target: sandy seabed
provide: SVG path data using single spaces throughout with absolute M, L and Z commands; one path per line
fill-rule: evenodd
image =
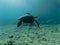
M 60 25 L 40 25 L 39 29 L 37 26 L 22 26 L 18 28 L 17 29 L 16 25 L 8 25 L 6 26 L 0 26 L 0 45 L 60 45 Z

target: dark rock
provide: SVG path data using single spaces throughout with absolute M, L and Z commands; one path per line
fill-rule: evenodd
M 27 45 L 28 45 L 28 43 L 24 44 Z
M 55 32 L 56 33 L 60 31 L 57 29 L 51 31 L 53 34 Z
M 16 42 L 14 41 L 10 40 L 12 41 L 7 41 L 6 45 L 12 45 Z
M 51 32 L 53 33 L 55 31 L 52 30 Z
M 37 32 L 34 34 L 39 34 Z
M 47 39 L 46 38 L 42 38 L 43 41 L 47 41 Z
M 54 31 L 59 32 L 59 30 L 57 29 Z
M 15 36 L 11 35 L 10 34 L 9 38 L 13 38 Z
M 30 37 L 29 33 L 28 35 L 27 33 L 27 37 Z
M 28 42 L 31 43 L 33 43 L 33 41 Z

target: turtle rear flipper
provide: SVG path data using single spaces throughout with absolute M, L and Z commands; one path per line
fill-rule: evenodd
M 19 27 L 22 23 L 22 21 L 20 21 L 17 23 L 17 27 Z
M 35 20 L 36 23 L 39 28 L 39 22 L 38 24 L 37 20 Z

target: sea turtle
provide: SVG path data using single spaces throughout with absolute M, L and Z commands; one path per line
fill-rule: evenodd
M 38 18 L 33 16 L 29 13 L 25 13 L 28 15 L 23 16 L 18 19 L 20 21 L 17 23 L 17 27 L 18 27 L 23 23 L 21 22 L 27 23 L 31 23 L 36 22 L 36 23 L 39 28 L 39 24 L 36 19 L 35 21 L 35 18 Z

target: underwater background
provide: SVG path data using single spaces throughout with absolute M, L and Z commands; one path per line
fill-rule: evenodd
M 17 21 L 15 20 L 19 17 L 22 16 L 26 13 L 28 12 L 32 14 L 34 16 L 38 16 L 38 21 L 43 24 L 45 23 L 46 24 L 56 24 L 60 23 L 59 19 L 60 17 L 60 1 L 58 0 L 0 0 L 0 25 L 11 24 L 16 24 Z
M 60 45 L 60 0 L 0 0 L 0 45 Z M 22 27 L 17 28 L 17 24 L 18 20 L 17 19 L 21 16 L 25 16 L 23 15 L 27 13 L 31 13 L 33 16 L 37 16 L 38 17 L 37 20 L 39 22 L 40 26 L 39 28 L 35 25 L 33 24 L 29 26 L 28 24 L 24 25 L 23 23 L 21 26 Z

